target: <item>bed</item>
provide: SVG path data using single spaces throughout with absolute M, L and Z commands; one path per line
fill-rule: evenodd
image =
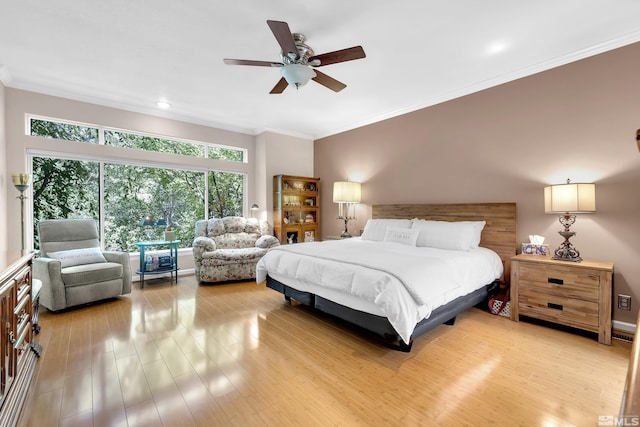
M 453 325 L 458 314 L 486 300 L 489 292 L 497 283 L 510 277 L 510 259 L 516 252 L 516 203 L 473 203 L 458 204 L 372 205 L 372 219 L 368 222 L 362 237 L 332 241 L 284 245 L 271 251 L 260 260 L 257 267 L 257 281 L 283 294 L 286 301 L 295 300 L 371 332 L 396 349 L 407 352 L 411 350 L 414 339 L 441 324 Z M 437 241 L 446 236 L 448 241 Z

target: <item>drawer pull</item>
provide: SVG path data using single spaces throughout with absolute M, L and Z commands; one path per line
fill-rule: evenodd
M 548 308 L 560 310 L 563 310 L 563 305 L 559 304 L 549 303 L 551 302 L 547 303 Z
M 548 283 L 556 284 L 559 285 L 563 285 L 563 279 L 558 279 L 550 277 L 548 277 Z

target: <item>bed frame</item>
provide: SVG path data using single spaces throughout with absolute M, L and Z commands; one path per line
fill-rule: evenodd
M 410 219 L 415 218 L 448 221 L 487 221 L 482 233 L 480 245 L 496 252 L 503 261 L 504 273 L 500 281 L 507 282 L 510 277 L 510 258 L 516 254 L 517 236 L 516 203 L 470 203 L 466 204 L 418 204 L 372 205 L 372 218 Z M 287 285 L 267 276 L 267 286 L 283 294 L 287 301 L 295 300 L 353 324 L 383 338 L 385 343 L 401 351 L 409 352 L 415 338 L 442 324 L 453 325 L 458 314 L 486 300 L 490 289 L 496 286 L 495 282 L 487 285 L 469 294 L 458 298 L 434 310 L 429 318 L 422 320 L 416 327 L 409 343 L 405 343 L 399 336 L 386 318 L 355 310 L 310 293 L 299 291 Z

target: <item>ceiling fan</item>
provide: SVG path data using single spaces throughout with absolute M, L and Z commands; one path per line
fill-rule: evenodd
M 304 43 L 305 39 L 304 35 L 297 33 L 291 33 L 289 26 L 286 22 L 267 20 L 267 23 L 279 44 L 281 48 L 281 62 L 275 62 L 252 60 L 230 59 L 224 59 L 224 64 L 275 67 L 281 68 L 282 77 L 270 92 L 270 94 L 281 94 L 289 84 L 298 88 L 304 85 L 311 79 L 333 91 L 338 92 L 345 88 L 345 84 L 317 70 L 317 67 L 364 58 L 367 56 L 361 46 L 357 46 L 323 54 L 316 55 L 310 47 Z

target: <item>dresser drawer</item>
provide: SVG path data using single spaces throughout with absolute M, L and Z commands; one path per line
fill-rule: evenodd
M 518 306 L 519 314 L 592 331 L 597 332 L 599 327 L 599 303 L 596 301 L 590 301 L 582 299 L 568 298 L 545 290 L 541 291 L 536 287 L 530 287 L 521 282 L 519 290 Z
M 538 288 L 540 292 L 545 292 L 554 295 L 587 300 L 597 302 L 600 297 L 600 276 L 597 270 L 583 269 L 578 269 L 567 267 L 557 266 L 542 268 L 538 266 L 526 264 L 522 263 L 519 269 L 519 285 Z

